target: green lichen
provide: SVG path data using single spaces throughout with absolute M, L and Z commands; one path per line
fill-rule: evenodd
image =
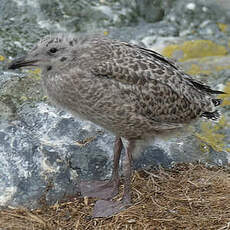
M 211 56 L 222 56 L 227 54 L 227 49 L 223 46 L 216 43 L 210 40 L 192 40 L 190 41 L 185 41 L 185 42 L 181 44 L 177 44 L 166 46 L 162 52 L 162 54 L 166 56 L 171 58 L 175 58 L 176 54 L 180 52 L 180 57 L 177 59 L 182 62 L 191 59 L 195 58 L 199 58 Z
M 227 146 L 227 137 L 224 133 L 224 129 L 228 129 L 230 126 L 226 120 L 224 116 L 219 120 L 219 122 L 218 123 L 208 122 L 203 122 L 201 125 L 201 129 L 200 133 L 195 133 L 195 136 L 201 141 L 200 148 L 201 146 L 201 151 L 206 152 L 210 150 L 210 147 L 216 151 L 218 152 L 225 151 L 229 151 L 229 148 L 225 147 Z

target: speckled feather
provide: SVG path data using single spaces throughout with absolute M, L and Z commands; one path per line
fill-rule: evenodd
M 208 87 L 185 73 L 177 64 L 155 52 L 138 46 L 99 36 L 76 36 L 59 34 L 54 36 L 49 36 L 40 41 L 36 47 L 31 51 L 35 54 L 43 52 L 45 56 L 46 50 L 52 47 L 57 48 L 59 52 L 49 58 L 46 64 L 43 68 L 42 78 L 44 87 L 50 97 L 55 103 L 77 115 L 93 122 L 109 130 L 119 136 L 129 139 L 145 139 L 171 130 L 180 128 L 202 116 L 214 119 L 219 116 L 215 110 L 215 100 L 212 93 L 222 93 L 218 91 L 213 91 Z

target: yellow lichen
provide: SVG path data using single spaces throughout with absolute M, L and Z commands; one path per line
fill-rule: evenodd
M 185 72 L 191 75 L 208 75 L 214 72 L 219 72 L 223 70 L 230 69 L 230 65 L 222 65 L 210 66 L 210 67 L 208 66 L 196 64 L 191 64 L 190 68 Z M 204 66 L 205 68 L 202 67 Z M 202 61 L 201 59 L 200 61 Z
M 28 100 L 29 99 L 25 96 L 21 96 L 20 98 L 21 102 L 22 100 L 23 102 Z
M 40 79 L 41 69 L 37 68 L 36 69 L 30 70 L 28 70 L 29 76 L 34 77 L 32 78 Z
M 219 122 L 218 123 L 208 122 L 203 122 L 201 125 L 201 131 L 200 133 L 196 133 L 195 135 L 200 141 L 201 139 L 201 149 L 203 152 L 207 152 L 207 149 L 209 149 L 209 145 L 213 149 L 218 152 L 223 151 L 228 151 L 228 148 L 226 148 L 227 143 L 226 142 L 226 135 L 221 132 L 224 129 L 229 128 L 230 125 L 229 125 L 224 116 L 219 120 Z
M 196 75 L 207 74 L 207 75 L 211 73 L 211 71 L 209 70 L 202 69 L 202 67 L 196 64 L 192 64 L 189 70 L 187 71 L 186 72 L 191 75 Z
M 215 69 L 217 72 L 228 69 L 230 69 L 230 65 L 225 65 L 219 66 L 221 65 L 217 66 L 216 65 Z
M 0 61 L 4 61 L 5 59 L 5 57 L 1 55 L 0 56 Z
M 217 24 L 219 28 L 222 32 L 226 32 L 228 28 L 228 25 L 223 23 L 217 23 Z
M 41 69 L 37 68 L 36 69 L 30 70 L 28 71 L 32 74 L 33 74 L 37 75 L 41 73 Z
M 220 97 L 218 98 L 223 99 L 222 106 L 226 106 L 230 105 L 230 82 L 227 82 L 225 88 L 224 86 L 224 90 L 223 91 L 227 94 L 222 94 L 218 96 Z
M 227 50 L 225 47 L 214 42 L 209 40 L 192 40 L 190 41 L 186 41 L 181 44 L 178 44 L 166 46 L 162 52 L 162 54 L 166 56 L 171 58 L 175 58 L 176 54 L 176 53 L 181 52 L 181 56 L 177 59 L 182 62 L 191 59 L 195 58 L 199 58 L 211 56 L 222 56 L 227 54 Z

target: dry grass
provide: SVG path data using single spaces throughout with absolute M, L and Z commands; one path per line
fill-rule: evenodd
M 168 230 L 173 229 L 177 230 L 181 229 L 230 230 L 230 170 L 219 168 L 208 169 L 202 165 L 191 165 L 181 164 L 170 170 L 162 169 L 150 172 L 142 171 L 135 173 L 133 180 L 133 206 L 111 218 L 98 218 L 92 219 L 90 215 L 96 199 L 77 198 L 53 206 L 31 211 L 20 209 L 11 209 L 0 211 L 0 230 L 57 230 L 106 229 L 155 230 L 164 229 Z M 120 198 L 121 194 L 117 197 Z

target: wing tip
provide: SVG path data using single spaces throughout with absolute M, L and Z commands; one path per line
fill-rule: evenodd
M 205 112 L 201 114 L 201 118 L 202 117 L 206 118 L 210 120 L 216 121 L 221 117 L 221 113 L 217 110 L 216 110 L 212 112 Z

